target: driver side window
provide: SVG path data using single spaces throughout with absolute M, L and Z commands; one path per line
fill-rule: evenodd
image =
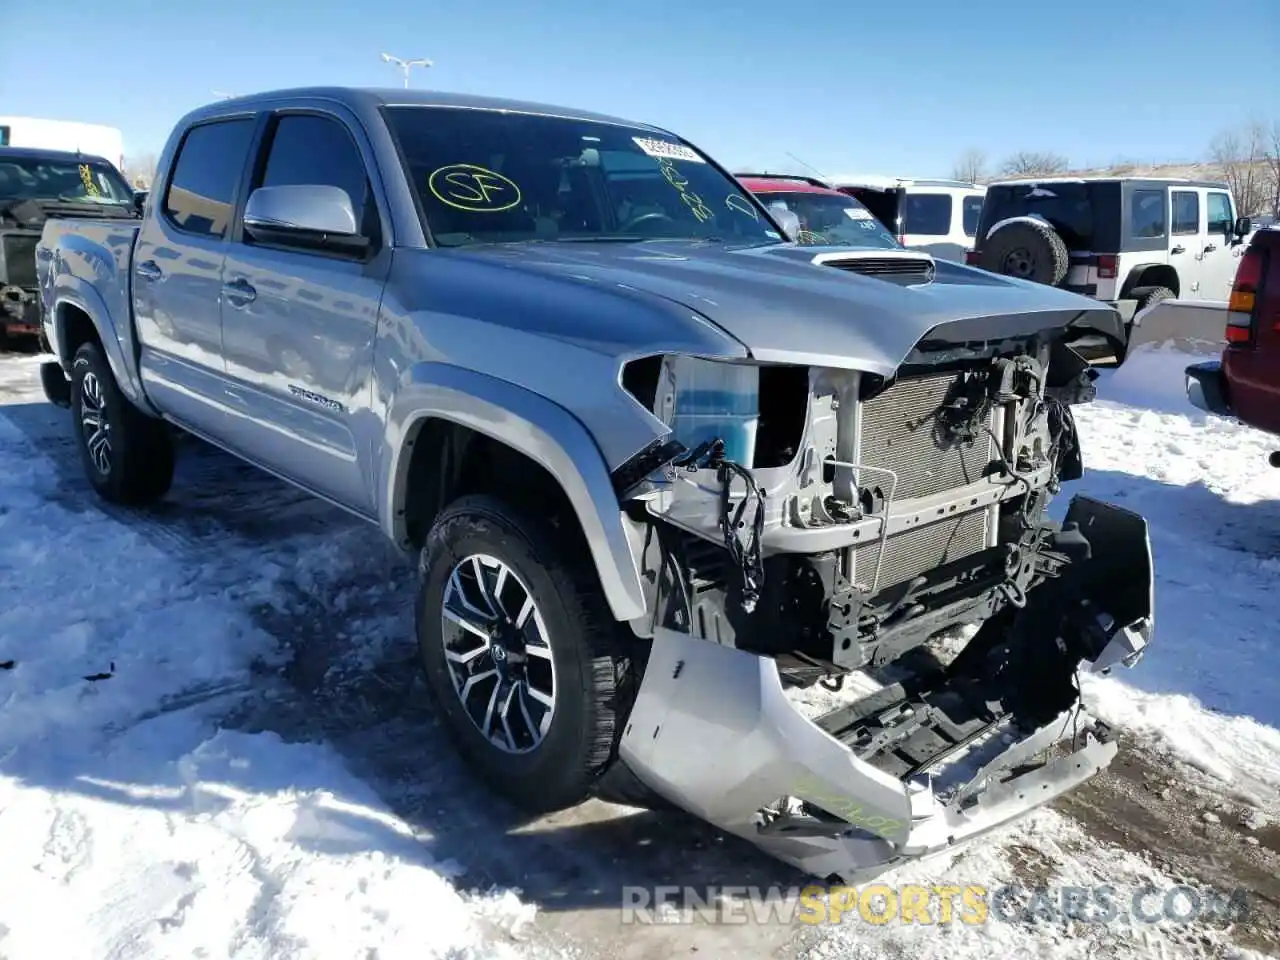
M 344 126 L 334 118 L 312 114 L 285 114 L 276 121 L 265 163 L 253 187 L 308 185 L 336 186 L 345 191 L 351 200 L 356 222 L 366 236 L 377 238 L 378 216 L 370 185 L 359 150 Z
M 1214 192 L 1207 193 L 1207 230 L 1210 235 L 1226 235 L 1232 231 L 1234 220 L 1230 196 L 1226 192 Z

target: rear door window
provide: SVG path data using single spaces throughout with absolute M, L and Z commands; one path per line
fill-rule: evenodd
M 1177 235 L 1196 235 L 1199 231 L 1200 219 L 1199 200 L 1197 192 L 1193 191 L 1172 191 L 1172 234 Z
M 1110 233 L 1095 222 L 1095 208 L 1118 210 L 1117 201 L 1109 207 L 1105 196 L 1095 206 L 1093 189 L 1088 183 L 1069 181 L 1049 181 L 1041 183 L 1026 183 L 992 186 L 986 191 L 981 217 L 980 230 L 983 234 L 982 241 L 996 224 L 1015 217 L 1032 217 L 1046 221 L 1057 231 L 1069 248 L 1075 250 L 1092 250 L 1118 249 L 1118 216 Z
M 981 216 L 984 200 L 982 196 L 971 196 L 964 197 L 962 213 L 963 217 L 963 233 L 969 237 L 975 237 L 977 232 Z
M 949 194 L 908 193 L 905 200 L 903 233 L 911 235 L 945 236 L 950 233 L 952 214 L 952 198 Z
M 1131 217 L 1133 236 L 1145 239 L 1158 238 L 1166 235 L 1167 225 L 1165 191 L 1161 189 L 1134 189 L 1131 199 Z
M 236 188 L 245 165 L 256 122 L 250 117 L 198 124 L 188 132 L 179 149 L 162 208 L 166 217 L 183 231 L 213 238 L 225 237 L 234 208 Z

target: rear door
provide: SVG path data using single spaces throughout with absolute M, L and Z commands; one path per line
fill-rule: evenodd
M 907 190 L 903 204 L 903 222 L 901 228 L 904 245 L 911 248 L 921 249 L 943 259 L 958 260 L 963 259 L 963 248 L 951 238 L 953 217 L 956 200 L 950 193 Z
M 1205 240 L 1204 200 L 1202 191 L 1190 188 L 1180 189 L 1170 190 L 1170 204 L 1171 208 L 1170 229 L 1169 264 L 1177 271 L 1181 286 L 1180 297 L 1187 299 L 1198 299 L 1202 297 L 1199 287 L 1202 281 L 1201 259 Z
M 347 192 L 364 233 L 374 238 L 373 252 L 358 256 L 334 250 L 255 242 L 244 230 L 238 212 L 223 276 L 222 336 L 231 395 L 242 416 L 234 447 L 238 453 L 359 514 L 373 516 L 370 452 L 356 428 L 361 416 L 370 419 L 372 359 L 380 302 L 391 259 L 392 249 L 383 243 L 386 207 L 374 193 L 372 150 L 356 117 L 338 107 L 278 112 L 268 122 L 246 194 L 259 187 L 306 184 L 338 186 Z
M 1235 257 L 1232 245 L 1235 216 L 1231 196 L 1226 190 L 1202 189 L 1206 213 L 1206 225 L 1201 250 L 1201 299 L 1226 301 L 1229 297 L 1239 260 Z
M 223 403 L 225 372 L 222 356 L 221 315 L 222 270 L 240 182 L 247 162 L 257 120 L 253 113 L 203 122 L 190 128 L 183 138 L 139 234 L 132 263 L 132 303 L 141 350 L 140 366 L 143 383 L 160 408 L 191 429 L 223 441 L 230 428 Z

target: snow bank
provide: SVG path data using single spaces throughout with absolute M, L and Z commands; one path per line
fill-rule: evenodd
M 238 697 L 259 695 L 255 671 L 280 665 L 279 645 L 249 616 L 252 609 L 281 602 L 277 594 L 293 559 L 284 546 L 227 541 L 199 554 L 165 542 L 163 529 L 103 508 L 81 478 L 63 474 L 46 452 L 71 430 L 65 413 L 43 404 L 34 382 L 38 358 L 5 358 L 0 369 L 0 573 L 6 592 L 0 619 L 0 676 L 0 953 L 7 960 L 205 957 L 268 958 L 504 958 L 520 956 L 512 939 L 532 918 L 532 910 L 509 894 L 471 896 L 453 888 L 453 869 L 433 862 L 406 824 L 391 815 L 328 747 L 218 729 L 216 718 Z
M 1166 340 L 1146 343 L 1137 347 L 1118 369 L 1100 371 L 1098 385 L 1100 394 L 1111 401 L 1148 409 L 1182 414 L 1187 416 L 1200 415 L 1189 403 L 1185 393 L 1185 367 L 1197 361 L 1218 359 L 1222 346 L 1207 341 Z
M 1274 690 L 1280 667 L 1275 598 L 1280 590 L 1280 472 L 1268 466 L 1267 455 L 1278 446 L 1277 438 L 1195 410 L 1185 399 L 1182 371 L 1188 363 L 1218 354 L 1210 345 L 1205 354 L 1186 353 L 1171 343 L 1142 345 L 1122 367 L 1099 378 L 1099 401 L 1076 409 L 1087 470 L 1083 479 L 1067 485 L 1053 510 L 1061 514 L 1071 493 L 1081 492 L 1137 510 L 1149 520 L 1156 575 L 1156 640 L 1135 668 L 1086 681 L 1085 695 L 1102 717 L 1136 733 L 1153 738 L 1198 768 L 1271 806 L 1280 798 L 1280 704 Z

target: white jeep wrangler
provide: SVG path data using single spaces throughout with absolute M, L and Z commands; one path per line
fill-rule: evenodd
M 1170 179 L 1100 177 L 1011 180 L 988 185 L 974 248 L 967 256 L 967 263 L 998 273 L 1061 287 L 1114 305 L 1128 324 L 1139 311 L 1165 299 L 1227 300 L 1249 223 L 1248 218 L 1238 218 L 1230 190 L 1224 183 Z

